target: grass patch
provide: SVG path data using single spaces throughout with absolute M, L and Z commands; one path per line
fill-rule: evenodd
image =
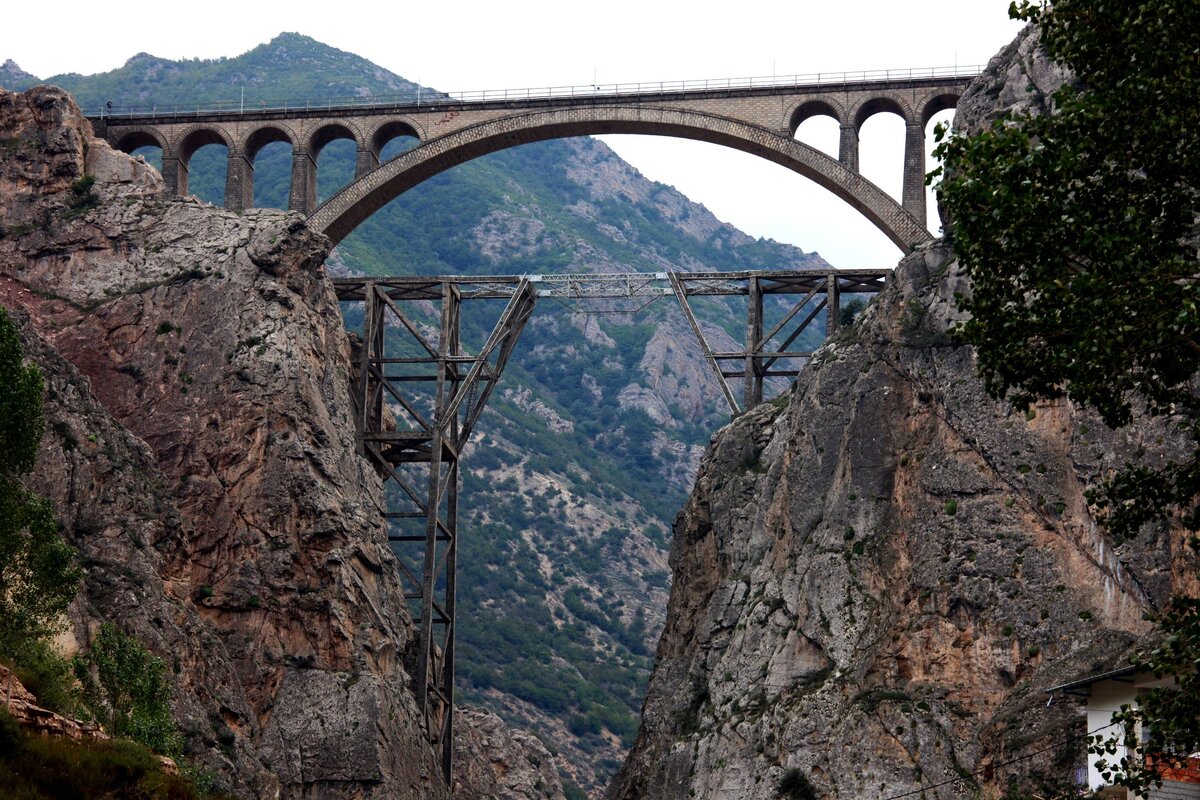
M 0 796 L 13 800 L 74 800 L 78 798 L 135 798 L 139 800 L 201 800 L 217 796 L 204 794 L 186 777 L 166 774 L 158 759 L 149 749 L 127 740 L 73 742 L 67 739 L 24 735 L 7 714 L 0 712 L 0 728 L 5 732 L 0 738 Z

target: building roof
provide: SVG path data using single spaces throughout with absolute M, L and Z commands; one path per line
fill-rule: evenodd
M 1050 694 L 1061 692 L 1068 694 L 1087 695 L 1091 685 L 1106 680 L 1111 680 L 1132 683 L 1132 678 L 1139 670 L 1134 667 L 1124 667 L 1084 678 L 1068 683 L 1049 688 L 1045 691 Z

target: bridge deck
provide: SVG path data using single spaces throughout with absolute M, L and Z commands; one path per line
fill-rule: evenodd
M 436 109 L 508 109 L 614 103 L 681 101 L 715 98 L 784 96 L 802 93 L 918 88 L 960 81 L 965 85 L 982 71 L 982 66 L 818 73 L 804 75 L 648 82 L 486 90 L 446 93 L 439 92 L 367 96 L 360 98 L 301 99 L 281 102 L 225 102 L 192 107 L 168 106 L 123 106 L 100 108 L 86 115 L 94 122 L 110 120 L 124 124 L 199 120 L 219 121 L 283 119 L 318 113 L 325 117 L 356 116 L 365 113 L 411 114 Z
M 880 269 L 841 270 L 831 269 L 810 270 L 765 270 L 718 272 L 642 272 L 527 275 L 469 276 L 462 275 L 334 278 L 333 282 L 339 299 L 346 301 L 362 301 L 369 285 L 394 300 L 442 300 L 444 286 L 453 285 L 464 299 L 503 299 L 513 297 L 524 280 L 529 283 L 535 296 L 571 299 L 617 299 L 673 296 L 672 277 L 687 286 L 687 296 L 745 296 L 751 293 L 750 279 L 759 280 L 761 294 L 792 294 L 823 286 L 831 279 L 838 281 L 838 290 L 843 293 L 876 292 L 892 270 Z

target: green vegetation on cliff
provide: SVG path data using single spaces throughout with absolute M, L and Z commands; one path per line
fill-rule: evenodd
M 4 308 L 0 306 L 0 658 L 21 669 L 47 674 L 43 668 L 53 660 L 43 641 L 55 632 L 61 616 L 75 595 L 80 576 L 71 547 L 60 537 L 50 502 L 26 490 L 20 481 L 32 470 L 45 425 L 42 413 L 44 388 L 41 374 L 35 366 L 25 364 L 18 335 Z
M 1109 426 L 1124 426 L 1140 415 L 1167 417 L 1191 435 L 1195 446 L 1189 457 L 1164 464 L 1130 463 L 1092 496 L 1114 538 L 1132 538 L 1145 526 L 1165 521 L 1193 532 L 1200 530 L 1200 425 L 1195 380 L 1200 354 L 1200 281 L 1197 274 L 1200 173 L 1200 49 L 1194 32 L 1200 27 L 1200 7 L 1192 0 L 1096 3 L 1085 0 L 1058 0 L 1037 5 L 1014 3 L 1010 14 L 1040 23 L 1043 43 L 1052 57 L 1072 70 L 1077 80 L 1054 95 L 1056 114 L 1005 118 L 977 136 L 954 136 L 940 146 L 947 176 L 939 187 L 955 248 L 972 281 L 972 294 L 959 303 L 972 316 L 960 331 L 978 349 L 980 369 L 991 393 L 1025 407 L 1037 399 L 1066 397 L 1097 410 Z M 1200 748 L 1200 599 L 1177 596 L 1159 621 L 1163 645 L 1134 660 L 1143 670 L 1177 675 L 1180 686 L 1155 689 L 1116 717 L 1125 724 L 1124 745 L 1169 757 L 1110 765 L 1117 781 L 1139 794 L 1160 778 L 1155 768 Z M 1094 753 L 1116 753 L 1116 741 L 1096 743 Z

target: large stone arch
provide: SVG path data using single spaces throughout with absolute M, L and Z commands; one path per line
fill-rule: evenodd
M 726 117 L 667 107 L 609 105 L 556 109 L 516 115 L 480 123 L 431 140 L 370 171 L 325 202 L 310 215 L 309 224 L 339 242 L 378 209 L 401 193 L 452 167 L 481 156 L 521 144 L 557 138 L 614 133 L 663 135 L 704 141 L 737 149 L 773 161 L 809 178 L 849 203 L 905 251 L 932 237 L 921 222 L 870 181 L 816 149 L 778 133 Z

